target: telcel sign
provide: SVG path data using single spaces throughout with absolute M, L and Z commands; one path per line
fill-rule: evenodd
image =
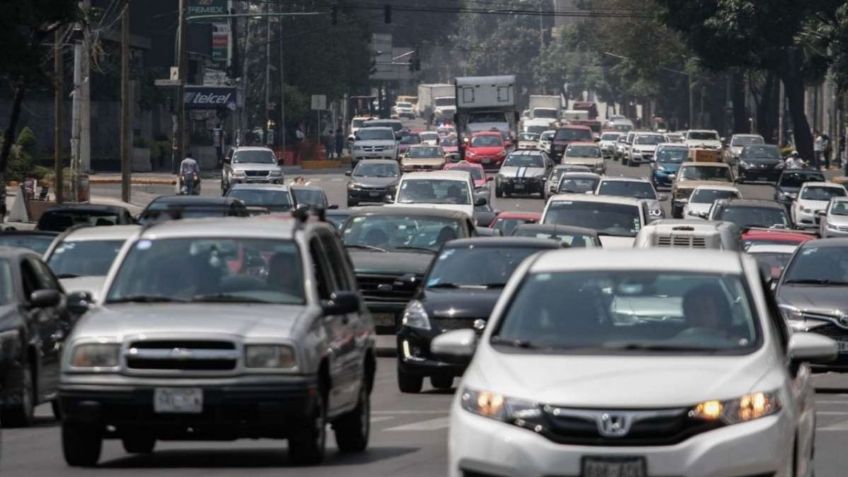
M 234 111 L 237 106 L 237 97 L 236 89 L 232 87 L 192 86 L 186 86 L 185 91 L 185 101 L 186 109 L 216 109 L 224 107 Z

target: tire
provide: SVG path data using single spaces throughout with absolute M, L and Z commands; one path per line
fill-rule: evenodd
M 339 418 L 334 424 L 335 439 L 339 450 L 346 453 L 362 452 L 367 448 L 370 434 L 370 397 L 365 380 L 361 386 L 357 407 L 348 413 Z
M 156 444 L 156 439 L 150 435 L 142 434 L 137 434 L 122 438 L 123 447 L 126 452 L 132 454 L 149 454 L 153 452 Z
M 296 465 L 301 466 L 317 465 L 322 462 L 324 457 L 326 444 L 326 391 L 323 385 L 319 388 L 314 412 L 309 427 L 300 431 L 295 435 L 288 439 L 288 451 L 290 460 Z
M 416 394 L 421 392 L 423 385 L 423 377 L 409 374 L 399 369 L 397 373 L 398 388 L 403 393 L 407 393 Z
M 503 193 L 502 188 L 496 185 L 495 190 L 495 194 L 496 198 L 501 198 L 503 197 Z
M 621 160 L 621 165 L 623 166 L 627 166 L 629 165 L 629 161 L 628 159 L 623 157 Z
M 431 376 L 430 379 L 431 385 L 435 388 L 439 390 L 448 390 L 452 388 L 454 379 L 452 376 Z
M 20 401 L 16 404 L 4 407 L 0 411 L 0 423 L 5 427 L 26 427 L 31 425 L 34 419 L 35 393 L 32 370 L 30 366 L 25 365 L 22 374 L 21 392 Z
M 62 447 L 65 460 L 68 465 L 76 467 L 92 467 L 96 465 L 100 457 L 102 446 L 102 436 L 99 430 L 90 425 L 85 425 L 73 423 L 63 422 L 62 427 Z

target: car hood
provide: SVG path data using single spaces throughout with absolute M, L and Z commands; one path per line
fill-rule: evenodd
M 829 201 L 812 200 L 806 199 L 801 199 L 796 199 L 796 204 L 803 206 L 810 209 L 817 210 L 823 210 L 827 208 Z
M 726 186 L 733 183 L 726 181 L 710 181 L 688 180 L 680 180 L 676 182 L 677 189 L 693 189 L 700 186 Z
M 105 281 L 106 276 L 84 276 L 80 277 L 59 279 L 63 287 L 67 293 L 82 292 L 87 292 L 91 294 L 94 300 L 97 300 L 101 293 L 103 285 Z
M 239 170 L 262 171 L 276 171 L 280 170 L 280 166 L 273 164 L 247 163 L 239 164 L 233 164 L 232 167 L 233 170 Z
M 488 319 L 501 293 L 502 289 L 481 290 L 459 289 L 455 290 L 425 289 L 422 293 L 421 301 L 430 316 L 437 318 L 451 318 Z
M 487 347 L 480 350 L 480 356 L 476 356 L 466 377 L 474 376 L 463 381 L 466 386 L 485 389 L 511 396 L 562 406 L 584 408 L 608 408 L 616 409 L 681 407 L 694 405 L 705 400 L 737 398 L 747 393 L 757 390 L 768 369 L 778 366 L 766 353 L 756 353 L 746 356 L 665 356 L 659 355 L 577 356 L 519 354 L 500 353 Z
M 137 336 L 195 336 L 205 333 L 236 337 L 253 337 L 265 339 L 272 337 L 288 337 L 306 308 L 302 305 L 229 304 L 225 303 L 183 303 L 177 304 L 107 304 L 93 308 L 74 327 L 74 336 L 91 336 L 112 337 L 122 341 Z
M 443 157 L 431 157 L 423 158 L 421 157 L 417 158 L 413 158 L 407 157 L 402 159 L 402 164 L 412 165 L 417 164 L 425 165 L 442 164 L 446 162 L 446 159 Z
M 470 147 L 467 149 L 467 153 L 471 153 L 479 155 L 495 155 L 500 153 L 504 151 L 504 147 Z
M 832 215 L 832 214 L 827 216 L 827 221 L 832 224 L 842 226 L 848 225 L 848 216 L 840 215 Z
M 387 204 L 386 207 L 409 207 L 430 209 L 458 211 L 464 213 L 470 217 L 474 216 L 474 206 L 470 204 L 465 205 L 457 204 L 439 204 L 417 203 L 406 204 L 402 203 L 394 203 L 392 204 Z
M 502 166 L 499 172 L 499 175 L 505 178 L 512 178 L 535 177 L 544 176 L 546 172 L 546 169 L 542 167 L 524 167 Z
M 831 314 L 836 310 L 848 312 L 848 287 L 842 286 L 819 286 L 803 285 L 783 284 L 779 286 L 777 293 L 777 299 L 780 304 L 785 304 L 793 306 L 802 310 L 821 312 Z
M 662 163 L 658 163 L 658 170 L 659 172 L 672 173 L 676 173 L 680 168 L 680 163 L 668 163 L 664 162 Z M 662 170 L 659 170 L 659 169 L 660 164 L 662 166 Z
M 362 186 L 369 187 L 387 187 L 395 185 L 399 182 L 399 177 L 352 177 L 351 182 Z
M 602 247 L 611 249 L 632 248 L 635 242 L 635 237 L 611 236 L 607 236 L 601 235 L 599 238 L 601 242 Z
M 655 152 L 657 146 L 655 145 L 634 145 L 632 148 L 634 152 Z
M 378 274 L 403 275 L 409 273 L 413 273 L 417 275 L 423 275 L 427 270 L 435 255 L 424 252 L 409 251 L 405 252 L 384 252 L 347 249 L 356 274 Z

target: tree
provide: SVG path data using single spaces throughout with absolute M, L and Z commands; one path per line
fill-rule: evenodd
M 75 21 L 78 14 L 77 0 L 28 0 L 20 1 L 4 2 L 3 12 L 0 16 L 0 53 L 0 75 L 10 82 L 14 96 L 11 113 L 3 135 L 2 147 L 0 153 L 0 214 L 5 216 L 5 183 L 9 160 L 24 97 L 29 83 L 37 81 L 45 75 L 45 56 L 48 52 L 43 43 L 55 30 L 65 24 Z

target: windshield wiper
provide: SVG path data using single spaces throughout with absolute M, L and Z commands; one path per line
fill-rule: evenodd
M 608 343 L 603 345 L 604 349 L 635 351 L 653 351 L 676 352 L 713 352 L 718 351 L 714 348 L 708 348 L 693 346 L 676 345 L 670 344 L 648 343 L 630 342 L 628 343 Z
M 75 278 L 79 277 L 79 275 L 70 273 L 63 273 L 65 274 L 61 274 L 57 275 L 57 278 L 62 279 Z
M 499 283 L 487 283 L 483 285 L 485 288 L 489 289 L 493 289 L 504 288 L 506 284 L 507 283 L 502 283 L 498 282 Z
M 348 248 L 352 248 L 368 250 L 383 252 L 387 252 L 388 251 L 384 249 L 379 247 L 369 245 L 359 244 L 346 244 L 345 247 Z
M 396 246 L 398 247 L 393 247 L 393 249 L 398 250 L 410 250 L 421 251 L 433 254 L 437 252 L 429 248 L 413 246 Z
M 271 303 L 267 301 L 240 295 L 221 293 L 216 294 L 196 295 L 192 297 L 191 302 L 197 302 L 222 303 Z
M 457 289 L 461 288 L 461 286 L 453 283 L 446 282 L 444 283 L 437 283 L 426 287 L 429 289 Z
M 170 297 L 162 295 L 132 295 L 108 300 L 107 303 L 173 303 L 175 302 L 184 303 L 188 300 L 178 298 Z
M 824 279 L 798 279 L 796 280 L 788 280 L 783 283 L 786 284 L 801 284 L 820 285 L 843 286 L 848 285 L 848 282 L 836 280 Z

